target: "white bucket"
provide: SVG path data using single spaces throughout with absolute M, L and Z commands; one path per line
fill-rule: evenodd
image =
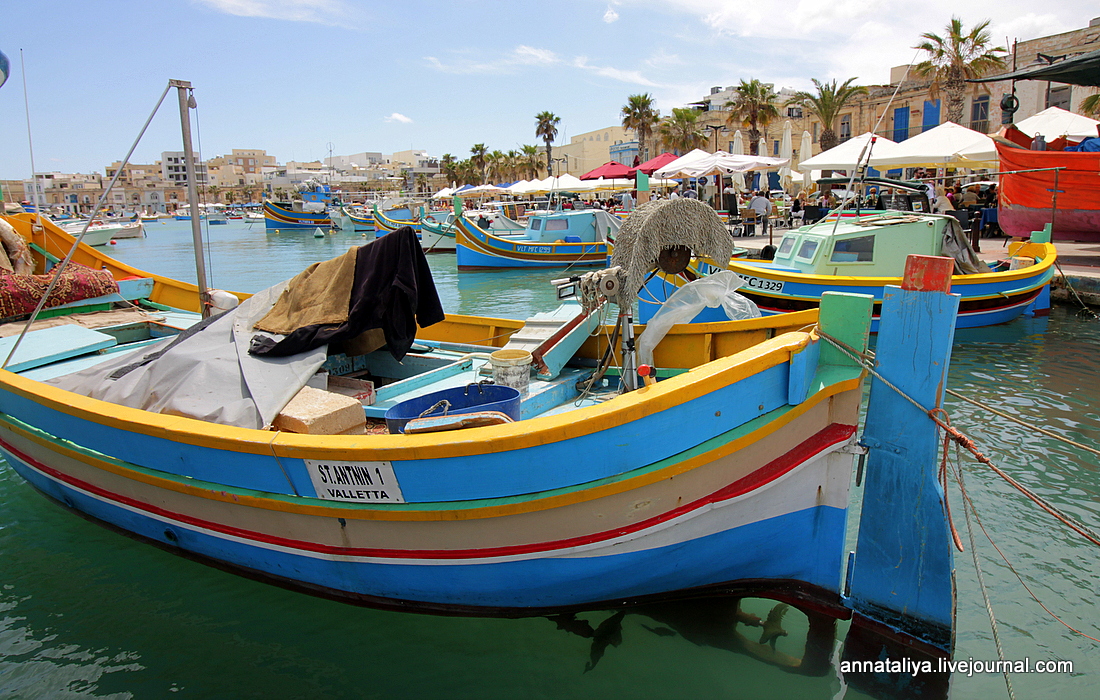
M 490 356 L 490 362 L 492 366 L 494 383 L 515 388 L 522 394 L 527 394 L 530 377 L 530 368 L 532 361 L 532 355 L 528 351 L 516 349 L 504 349 L 493 352 Z

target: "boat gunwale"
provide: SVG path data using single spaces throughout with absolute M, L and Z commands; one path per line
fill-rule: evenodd
M 515 423 L 456 431 L 444 441 L 438 433 L 417 435 L 306 435 L 222 425 L 193 418 L 155 413 L 87 397 L 0 369 L 0 389 L 72 418 L 129 432 L 140 431 L 152 437 L 220 450 L 296 458 L 316 458 L 337 457 L 346 460 L 359 456 L 373 460 L 403 460 L 469 456 L 514 450 L 591 435 L 685 403 L 789 361 L 792 355 L 806 348 L 811 342 L 811 334 L 797 331 L 772 338 L 727 357 L 719 358 L 653 385 L 620 395 L 613 400 L 554 415 L 540 416 Z
M 607 497 L 656 483 L 704 466 L 768 437 L 830 398 L 846 391 L 858 390 L 861 375 L 826 386 L 797 405 L 788 405 L 735 427 L 683 452 L 611 476 L 569 486 L 531 493 L 460 501 L 429 501 L 394 504 L 339 502 L 315 496 L 266 492 L 239 486 L 232 486 L 163 471 L 135 464 L 79 446 L 69 446 L 37 428 L 0 413 L 0 420 L 9 430 L 47 449 L 111 474 L 193 497 L 274 511 L 322 517 L 343 517 L 359 520 L 422 522 L 426 521 L 483 519 L 543 511 Z M 64 471 L 42 464 L 0 438 L 0 447 L 14 452 L 19 459 L 38 471 L 44 469 L 66 483 L 75 478 Z M 721 436 L 739 433 L 725 442 Z M 848 426 L 853 434 L 857 426 Z
M 792 273 L 784 270 L 770 269 L 765 265 L 753 265 L 731 259 L 727 268 L 735 272 L 771 280 L 809 284 L 823 284 L 847 286 L 884 286 L 888 285 L 901 286 L 902 276 L 882 277 L 863 277 L 847 275 L 823 275 L 811 273 Z M 995 271 L 965 275 L 951 275 L 952 292 L 959 285 L 963 286 L 1002 281 L 1016 281 L 1040 276 L 1055 265 L 1057 258 L 1057 253 L 1054 245 L 1050 243 L 1031 243 L 1027 245 L 1044 247 L 1044 255 L 1033 256 L 1037 261 L 1035 265 L 1015 270 Z

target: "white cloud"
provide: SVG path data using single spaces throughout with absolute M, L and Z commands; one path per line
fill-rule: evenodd
M 670 53 L 663 49 L 658 49 L 645 60 L 644 64 L 652 68 L 667 68 L 673 66 L 677 66 L 686 65 L 687 63 L 680 55 Z
M 512 52 L 494 60 L 480 61 L 464 58 L 459 58 L 450 63 L 444 63 L 436 57 L 428 56 L 424 58 L 430 66 L 442 72 L 456 74 L 513 73 L 518 66 L 531 66 L 536 65 L 547 66 L 562 62 L 560 58 L 552 51 L 521 45 L 514 48 Z
M 406 124 L 413 123 L 412 119 L 400 113 L 394 112 L 389 117 L 385 117 L 385 121 L 391 123 L 398 122 Z
M 659 84 L 652 81 L 644 76 L 638 71 L 625 70 L 612 67 L 605 67 L 589 65 L 586 57 L 578 57 L 573 60 L 572 65 L 577 68 L 591 72 L 602 77 L 605 77 L 622 82 L 650 87 L 659 87 Z
M 341 26 L 348 26 L 349 17 L 359 14 L 358 10 L 342 0 L 192 0 L 214 10 L 232 15 L 246 17 L 258 17 L 298 22 L 307 22 Z
M 603 16 L 603 21 L 606 23 L 613 23 L 619 19 L 619 14 L 615 11 L 613 7 L 609 5 L 606 11 Z

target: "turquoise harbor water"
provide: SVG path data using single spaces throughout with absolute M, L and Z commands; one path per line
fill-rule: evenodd
M 846 623 L 839 624 L 834 652 L 820 675 L 802 676 L 748 655 L 760 629 L 730 624 L 728 600 L 653 607 L 628 613 L 588 612 L 571 621 L 483 619 L 424 616 L 359 608 L 277 588 L 186 560 L 81 519 L 39 495 L 0 461 L 0 698 L 862 698 L 837 670 Z M 1049 319 L 1026 319 L 998 327 L 958 333 L 950 387 L 1074 441 L 1100 448 L 1100 323 L 1076 317 L 1071 310 L 1057 307 Z M 1073 626 L 1099 638 L 1100 550 L 1060 527 L 991 473 L 964 458 L 968 490 L 988 531 L 1030 587 L 1049 608 Z M 1072 660 L 1073 674 L 1013 674 L 1016 697 L 1069 699 L 1100 697 L 1098 644 L 1073 634 L 1039 608 L 978 530 L 977 549 L 1007 659 Z M 954 424 L 973 437 L 995 464 L 1094 529 L 1100 528 L 1100 459 L 953 399 L 947 402 Z M 210 229 L 210 280 L 219 287 L 254 292 L 363 241 L 360 237 L 336 233 L 319 240 L 307 232 L 268 233 L 260 226 L 235 223 Z M 561 272 L 455 273 L 453 254 L 429 258 L 447 311 L 521 318 L 556 305 L 549 281 Z M 973 563 L 958 489 L 952 488 L 951 503 L 967 552 L 956 555 L 958 591 L 957 660 L 997 658 Z M 195 273 L 186 223 L 151 224 L 148 239 L 118 242 L 112 255 L 146 270 L 189 280 Z M 1007 697 L 1001 675 L 953 676 L 950 698 Z M 776 651 L 801 658 L 807 637 L 808 618 L 791 609 Z M 773 602 L 746 598 L 742 610 L 765 618 Z

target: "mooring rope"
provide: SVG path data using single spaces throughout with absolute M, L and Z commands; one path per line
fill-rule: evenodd
M 979 450 L 970 438 L 937 416 L 935 412 L 943 409 L 930 410 L 926 408 L 884 377 L 875 369 L 871 353 L 862 354 L 836 339 L 823 332 L 819 328 L 817 332 L 823 338 L 882 382 L 925 414 L 947 433 L 948 438 L 968 451 L 981 463 L 989 467 L 992 471 L 1049 514 L 1093 544 L 1100 546 L 1100 536 L 1063 513 L 999 468 Z
M 861 353 L 817 328 L 817 333 L 824 339 L 923 412 L 945 431 L 943 460 L 940 467 L 939 478 L 943 490 L 945 511 L 956 548 L 964 551 L 952 520 L 948 499 L 946 472 L 950 442 L 955 442 L 957 452 L 965 447 L 974 457 L 1044 510 L 1092 543 L 1100 546 L 1100 538 L 1088 528 L 1065 515 L 997 467 L 977 449 L 972 440 L 950 425 L 948 415 L 943 408 L 927 409 L 883 377 L 874 367 L 874 353 L 869 350 Z M 1030 588 L 1005 554 L 996 544 L 982 523 L 976 508 L 965 487 L 960 463 L 950 465 L 964 501 L 963 510 L 979 585 L 990 621 L 996 647 L 1009 696 L 1015 700 L 1015 695 L 1004 659 L 998 625 L 987 590 L 976 550 L 970 518 L 971 513 L 987 539 L 1033 600 L 1049 615 L 1072 632 L 1096 642 L 1100 640 L 1081 631 L 1068 624 L 1046 606 Z M 1092 452 L 1097 451 L 1051 433 L 1037 429 L 1049 436 L 1081 447 Z M 1004 417 L 1028 425 L 1009 416 Z M 946 390 L 955 397 L 957 392 Z
M 1100 316 L 1090 309 L 1080 296 L 1061 267 L 1056 259 L 1054 263 L 1059 272 L 1066 287 L 1070 291 L 1081 306 L 1076 315 L 1088 314 L 1095 320 L 1100 320 Z
M 999 632 L 999 628 L 985 582 L 974 540 L 973 528 L 970 521 L 970 511 L 974 510 L 975 519 L 977 515 L 972 502 L 967 497 L 963 505 L 964 517 L 966 522 L 972 557 L 980 589 L 990 622 L 995 646 L 1007 689 L 1009 697 L 1015 700 L 1014 691 L 1006 664 Z M 965 492 L 961 476 L 961 470 L 955 470 L 955 476 L 965 497 Z M 946 477 L 944 480 L 946 504 Z M 947 455 L 945 454 L 944 462 L 946 466 Z M 945 444 L 945 452 L 949 451 Z
M 1100 639 L 1089 635 L 1068 624 L 1046 606 L 1030 588 L 1005 554 L 997 545 L 982 522 L 975 505 L 963 483 L 961 463 L 952 464 L 952 469 L 961 494 L 964 500 L 964 511 L 968 507 L 974 516 L 975 520 L 985 536 L 1009 569 L 1016 577 L 1035 602 L 1048 614 L 1072 632 L 1096 642 L 1100 643 Z M 971 526 L 968 519 L 968 528 Z M 956 445 L 956 450 L 960 449 Z
M 1033 430 L 1043 435 L 1100 456 L 1100 450 L 1069 439 L 1047 430 L 1033 425 L 1025 421 L 995 409 L 988 405 L 974 399 L 967 397 L 956 391 L 949 389 L 945 389 L 946 393 L 954 397 L 972 404 L 998 416 Z

